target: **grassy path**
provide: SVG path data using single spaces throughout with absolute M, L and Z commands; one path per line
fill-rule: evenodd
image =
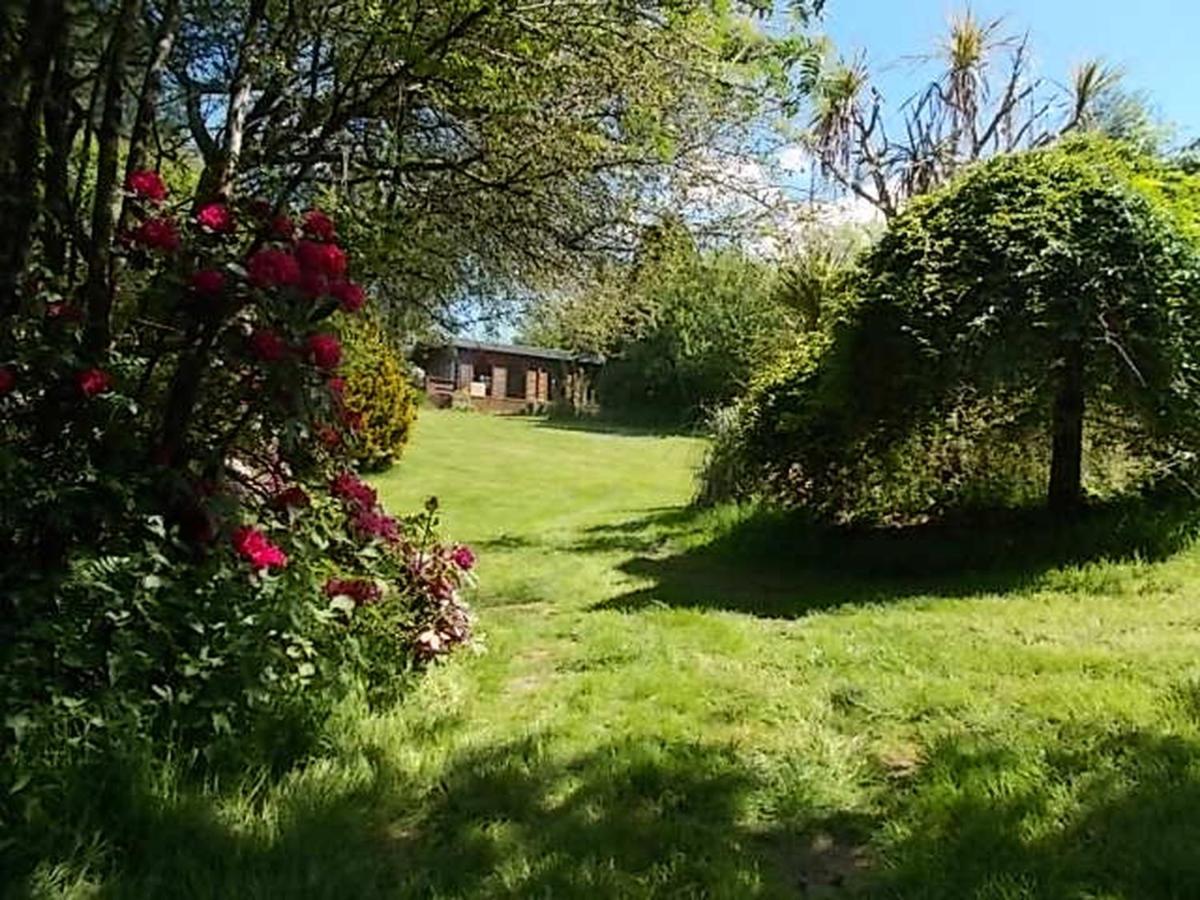
M 480 614 L 489 652 L 439 673 L 407 713 L 453 725 L 429 728 L 416 754 L 445 785 L 444 808 L 416 816 L 412 827 L 448 855 L 417 856 L 403 877 L 417 889 L 476 896 L 837 895 L 857 887 L 906 896 L 1200 896 L 1200 776 L 1197 736 L 1200 692 L 1200 557 L 1192 551 L 1158 565 L 1102 564 L 1048 571 L 1025 583 L 959 578 L 934 585 L 814 573 L 753 552 L 705 555 L 704 545 L 738 530 L 730 512 L 695 517 L 684 510 L 701 447 L 688 439 L 567 432 L 537 422 L 428 415 L 410 458 L 382 488 L 401 509 L 431 490 L 443 497 L 448 530 L 478 545 L 483 555 Z
M 109 888 L 112 896 L 311 897 L 679 897 L 1156 898 L 1200 896 L 1200 554 L 1191 549 L 1164 562 L 1026 566 L 1020 573 L 927 574 L 954 536 L 888 547 L 890 569 L 913 575 L 872 575 L 862 548 L 786 534 L 769 540 L 729 509 L 698 515 L 685 509 L 702 446 L 696 440 L 564 430 L 536 421 L 426 412 L 406 461 L 378 481 L 383 498 L 396 509 L 413 508 L 431 493 L 440 496 L 446 531 L 480 551 L 478 614 L 486 649 L 440 667 L 397 709 L 375 716 L 349 710 L 338 742 L 323 760 L 256 791 L 235 790 L 197 816 L 164 815 L 155 832 L 172 853 Z

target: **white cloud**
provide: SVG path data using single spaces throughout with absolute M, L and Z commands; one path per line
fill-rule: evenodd
M 792 174 L 806 172 L 809 167 L 809 157 L 807 152 L 801 145 L 787 145 L 778 152 L 778 165 L 782 171 Z

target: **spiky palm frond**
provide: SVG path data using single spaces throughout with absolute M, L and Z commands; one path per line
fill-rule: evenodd
M 814 94 L 814 111 L 810 124 L 810 136 L 820 158 L 846 166 L 850 163 L 856 126 L 862 119 L 862 97 L 869 83 L 865 61 L 860 58 L 848 63 L 840 61 L 821 75 L 817 82 Z
M 1069 92 L 1071 114 L 1064 131 L 1089 128 L 1094 122 L 1100 101 L 1119 87 L 1125 72 L 1119 67 L 1111 65 L 1102 59 L 1096 58 L 1081 63 L 1073 69 Z
M 939 83 L 942 102 L 945 106 L 956 140 L 977 142 L 978 136 L 975 132 L 982 108 L 989 98 L 989 85 L 987 71 L 993 56 L 997 51 L 1010 43 L 1009 39 L 999 36 L 1003 22 L 1000 18 L 985 24 L 971 10 L 967 10 L 951 17 L 947 36 L 940 43 L 940 53 L 946 69 Z

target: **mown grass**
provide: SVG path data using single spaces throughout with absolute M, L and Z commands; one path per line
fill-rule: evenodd
M 407 459 L 377 482 L 386 501 L 399 510 L 439 495 L 447 531 L 481 550 L 478 612 L 484 647 L 432 672 L 399 707 L 375 714 L 348 707 L 320 759 L 279 777 L 198 787 L 107 773 L 91 782 L 104 795 L 101 831 L 16 886 L 43 895 L 123 897 L 642 897 L 1185 898 L 1200 894 L 1200 553 L 1188 545 L 1189 521 L 1171 510 L 1109 510 L 1070 528 L 1033 516 L 879 533 L 824 532 L 729 507 L 697 514 L 686 507 L 702 444 L 686 437 L 563 429 L 543 421 L 425 412 Z M 101 845 L 118 848 L 116 867 L 86 867 Z

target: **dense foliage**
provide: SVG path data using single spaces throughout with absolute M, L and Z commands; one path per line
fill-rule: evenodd
M 343 323 L 340 329 L 346 357 L 342 381 L 338 383 L 344 408 L 343 415 L 351 431 L 347 441 L 347 451 L 360 466 L 369 469 L 383 469 L 398 459 L 409 438 L 417 415 L 418 392 L 411 382 L 408 364 L 397 343 L 373 317 L 357 317 Z
M 127 181 L 132 214 L 114 255 L 125 275 L 117 284 L 112 347 L 91 347 L 80 308 L 45 281 L 9 321 L 14 329 L 0 337 L 0 586 L 0 703 L 8 736 L 4 751 L 5 820 L 37 817 L 40 788 L 67 759 L 84 759 L 93 751 L 168 746 L 185 758 L 231 752 L 240 758 L 295 747 L 349 690 L 387 688 L 412 667 L 470 639 L 470 621 L 461 597 L 475 560 L 469 549 L 439 544 L 433 522 L 436 506 L 411 519 L 392 518 L 347 466 L 346 442 L 355 438 L 337 377 L 343 351 L 332 321 L 358 315 L 366 297 L 349 277 L 349 262 L 328 216 L 311 209 L 299 223 L 216 200 L 181 218 L 159 174 L 140 170 Z
M 804 35 L 779 36 L 755 25 L 750 15 L 770 9 L 766 2 L 738 3 L 563 0 L 423 4 L 402 0 L 123 0 L 100 4 L 61 0 L 18 0 L 0 20 L 0 241 L 6 294 L 27 257 L 31 234 L 44 240 L 52 257 L 80 253 L 93 225 L 91 189 L 105 196 L 125 172 L 148 166 L 178 170 L 198 197 L 261 193 L 276 206 L 325 192 L 321 205 L 339 214 L 387 321 L 410 327 L 444 323 L 448 306 L 468 292 L 477 297 L 504 297 L 507 289 L 575 274 L 580 261 L 622 245 L 641 211 L 710 181 L 712 152 L 741 155 L 745 136 L 760 124 L 766 100 L 791 90 L 789 72 L 816 52 Z M 803 22 L 809 3 L 789 4 Z
M 1160 472 L 1188 461 L 1200 410 L 1196 379 L 1200 276 L 1196 248 L 1174 212 L 1140 188 L 1153 166 L 1103 143 L 1086 141 L 989 161 L 929 197 L 915 199 L 860 262 L 855 301 L 819 341 L 763 377 L 742 406 L 735 440 L 753 473 L 749 490 L 761 489 L 833 516 L 912 514 L 969 502 L 1028 501 L 1032 483 L 1049 475 L 1050 502 L 1066 507 L 1079 502 L 1085 474 L 1094 476 L 1093 487 L 1119 488 L 1148 471 Z M 1132 460 L 1121 467 L 1100 464 L 1106 454 Z M 1083 471 L 1084 446 L 1094 448 L 1092 472 Z M 1177 178 L 1154 182 L 1179 187 Z
M 773 267 L 734 251 L 700 251 L 679 225 L 648 231 L 632 263 L 612 267 L 605 279 L 588 291 L 536 307 L 526 327 L 526 341 L 604 355 L 606 362 L 597 384 L 600 408 L 612 415 L 679 423 L 696 421 L 708 410 L 728 402 L 747 388 L 753 370 L 787 339 L 795 316 L 777 292 Z

